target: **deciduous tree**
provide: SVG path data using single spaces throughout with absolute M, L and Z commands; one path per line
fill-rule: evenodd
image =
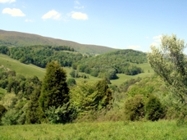
M 161 40 L 161 44 L 160 47 L 151 46 L 151 51 L 148 55 L 148 59 L 151 66 L 155 72 L 157 74 L 162 78 L 170 89 L 172 89 L 172 92 L 175 97 L 180 103 L 185 104 L 187 103 L 187 62 L 186 57 L 183 52 L 186 46 L 185 45 L 184 41 L 179 39 L 174 35 L 169 36 L 167 35 L 163 35 Z

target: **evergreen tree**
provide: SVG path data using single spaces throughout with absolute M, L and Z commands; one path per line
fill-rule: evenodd
M 39 101 L 38 101 L 40 94 L 41 87 L 39 85 L 38 88 L 37 86 L 31 95 L 31 98 L 28 104 L 26 115 L 26 119 L 27 123 L 33 123 L 31 124 L 40 123 L 41 121 L 42 115 L 43 113 L 39 105 Z
M 46 74 L 43 81 L 42 86 L 42 90 L 40 98 L 40 104 L 44 112 L 48 109 L 53 106 L 56 108 L 60 107 L 69 102 L 69 90 L 68 86 L 66 82 L 66 75 L 65 71 L 61 67 L 58 62 L 54 61 L 49 63 L 48 62 L 46 69 Z

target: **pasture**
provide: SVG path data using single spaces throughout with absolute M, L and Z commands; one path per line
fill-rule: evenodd
M 66 125 L 60 124 L 48 124 L 28 125 L 3 126 L 0 127 L 0 139 L 3 140 L 183 140 L 187 139 L 187 125 L 185 124 L 177 125 L 176 121 L 170 121 L 162 120 L 157 122 L 148 122 L 150 121 L 144 122 L 143 121 L 137 122 L 102 122 L 82 123 L 78 123 L 64 124 Z

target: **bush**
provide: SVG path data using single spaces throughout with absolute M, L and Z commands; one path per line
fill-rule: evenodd
M 144 118 L 145 114 L 144 109 L 144 105 L 143 96 L 138 94 L 136 95 L 135 96 L 128 99 L 127 100 L 125 103 L 125 119 L 133 121 L 139 120 L 143 118 Z
M 48 121 L 51 123 L 64 123 L 71 122 L 76 118 L 77 114 L 76 110 L 75 109 L 75 108 L 69 106 L 68 102 L 67 104 L 64 104 L 63 106 L 56 108 L 54 107 L 56 106 L 50 106 L 49 109 L 46 110 L 45 113 L 46 116 Z
M 68 86 L 72 86 L 76 85 L 76 80 L 73 78 L 69 78 L 67 81 Z
M 5 125 L 15 125 L 19 123 L 17 121 L 20 115 L 19 111 L 18 111 L 15 109 L 12 109 L 8 110 L 4 116 L 2 118 L 2 124 Z
M 152 95 L 150 95 L 145 104 L 146 118 L 149 120 L 153 121 L 157 121 L 159 119 L 163 118 L 165 113 L 164 114 L 164 109 L 159 99 L 156 97 Z
M 4 106 L 0 104 L 0 125 L 1 123 L 1 119 L 3 115 L 4 115 L 7 110 Z

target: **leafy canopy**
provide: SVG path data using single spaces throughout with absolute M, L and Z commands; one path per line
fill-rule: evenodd
M 173 94 L 180 103 L 185 104 L 187 103 L 187 62 L 186 57 L 183 52 L 186 46 L 184 45 L 184 41 L 177 38 L 176 35 L 166 36 L 168 35 L 163 35 L 161 40 L 161 44 L 160 48 L 153 46 L 151 48 L 151 53 L 148 54 L 148 60 L 151 66 L 155 72 L 157 74 L 161 77 L 172 91 Z

